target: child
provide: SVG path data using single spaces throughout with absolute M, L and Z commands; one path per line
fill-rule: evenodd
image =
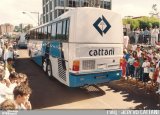
M 139 58 L 136 58 L 134 64 L 133 62 L 133 66 L 135 67 L 134 77 L 136 78 L 136 81 L 139 77 L 139 69 L 140 63 L 138 59 Z
M 13 91 L 15 103 L 16 103 L 16 109 L 21 110 L 31 110 L 32 108 L 30 101 L 28 101 L 29 98 L 31 93 L 31 89 L 26 85 L 22 84 L 24 85 L 22 85 L 15 87 L 14 91 Z
M 123 57 L 120 62 L 120 65 L 122 69 L 122 77 L 124 77 L 125 79 L 126 74 L 126 70 L 127 62 L 125 58 L 126 57 Z
M 149 63 L 147 58 L 145 58 L 143 64 L 142 65 L 143 71 L 144 69 L 143 78 L 143 82 L 145 82 L 145 83 L 149 81 L 149 71 L 150 63 Z
M 131 77 L 134 77 L 134 72 L 135 68 L 134 68 L 133 64 L 135 60 L 135 58 L 133 56 L 133 54 L 129 56 L 131 57 L 128 59 L 129 69 L 129 73 Z
M 149 78 L 151 79 L 152 87 L 154 83 L 154 76 L 155 70 L 155 66 L 153 62 L 150 63 L 149 74 Z

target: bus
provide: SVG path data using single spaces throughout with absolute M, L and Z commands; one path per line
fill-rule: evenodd
M 26 35 L 28 33 L 21 33 L 19 37 L 18 43 L 18 47 L 21 48 L 27 48 L 27 44 Z
M 83 7 L 79 8 L 71 9 L 52 21 L 38 27 L 34 28 L 29 31 L 28 51 L 29 55 L 33 61 L 37 64 L 42 67 L 43 71 L 47 73 L 50 78 L 55 78 L 62 83 L 70 87 L 79 87 L 97 84 L 111 81 L 120 79 L 121 75 L 120 60 L 123 55 L 123 29 L 122 20 L 120 15 L 109 10 L 99 8 L 87 7 Z

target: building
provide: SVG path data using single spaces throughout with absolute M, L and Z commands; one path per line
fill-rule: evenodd
M 43 0 L 43 23 L 45 23 L 51 21 L 55 18 L 56 18 L 62 14 L 66 11 L 72 8 L 79 7 L 100 7 L 106 9 L 111 9 L 112 2 L 111 1 L 113 0 Z
M 5 24 L 0 25 L 0 35 L 6 35 L 12 33 L 14 30 L 14 26 L 10 24 L 7 23 Z
M 32 28 L 33 28 L 33 25 L 31 24 L 26 24 L 23 23 L 19 24 L 19 26 L 16 26 L 15 29 L 16 32 L 26 32 Z

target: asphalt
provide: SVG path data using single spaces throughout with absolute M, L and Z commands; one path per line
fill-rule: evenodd
M 40 67 L 31 60 L 28 56 L 27 50 L 23 49 L 19 50 L 20 57 L 16 60 L 16 71 L 18 72 L 27 74 L 27 75 L 29 79 L 29 84 L 32 90 L 32 94 L 30 98 L 30 100 L 34 110 L 37 109 L 160 109 L 160 96 L 156 94 L 155 95 L 155 91 L 148 91 L 144 88 L 143 87 L 141 88 L 136 85 L 132 84 L 128 81 L 124 80 L 112 81 L 114 82 L 100 84 L 87 87 L 79 88 L 70 88 L 62 84 L 55 79 L 49 79 L 45 73 L 43 71 L 41 67 Z

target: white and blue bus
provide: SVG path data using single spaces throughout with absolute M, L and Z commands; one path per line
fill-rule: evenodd
M 119 14 L 113 12 L 109 10 L 99 8 L 87 7 L 77 8 L 70 10 L 59 17 L 53 21 L 32 29 L 30 31 L 30 36 L 28 44 L 28 49 L 30 57 L 39 65 L 44 69 L 42 70 L 47 73 L 49 77 L 53 77 L 62 83 L 70 87 L 78 87 L 88 85 L 97 84 L 120 79 L 121 75 L 120 63 L 120 59 L 123 55 L 123 31 L 122 20 Z

